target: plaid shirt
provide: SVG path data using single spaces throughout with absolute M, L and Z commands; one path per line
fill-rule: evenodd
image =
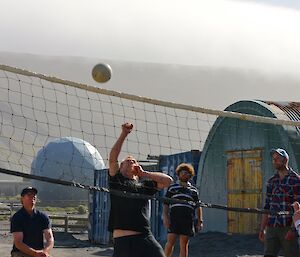
M 270 178 L 267 183 L 266 198 L 264 209 L 276 212 L 281 211 L 288 211 L 293 212 L 293 208 L 292 208 L 291 204 L 296 201 L 300 202 L 300 179 L 299 175 L 290 169 L 285 177 L 281 181 L 278 172 Z M 281 215 L 279 216 L 270 214 L 268 217 L 268 221 L 267 226 L 270 227 L 287 227 L 292 225 L 292 215 Z

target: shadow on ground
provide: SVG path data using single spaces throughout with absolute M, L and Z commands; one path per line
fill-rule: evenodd
M 112 256 L 113 251 L 113 247 L 110 245 L 96 245 L 91 243 L 88 239 L 88 238 L 87 234 L 73 234 L 61 232 L 54 232 L 55 242 L 55 248 L 60 249 L 74 249 L 74 251 L 81 249 L 80 251 L 82 252 L 82 256 L 102 256 L 100 257 Z
M 104 257 L 108 256 L 111 257 L 113 253 L 113 249 L 104 249 L 102 250 L 91 254 L 94 256 L 99 256 Z
M 258 239 L 258 235 L 238 235 L 230 234 L 215 232 L 207 232 L 198 234 L 190 240 L 189 251 L 189 256 L 198 256 L 213 257 L 220 256 L 225 257 L 248 256 L 263 256 L 263 245 Z M 174 251 L 175 256 L 179 255 L 179 248 L 178 243 Z
M 85 234 L 75 234 L 60 232 L 54 232 L 55 243 L 55 247 L 58 248 L 76 248 L 91 247 L 92 245 Z

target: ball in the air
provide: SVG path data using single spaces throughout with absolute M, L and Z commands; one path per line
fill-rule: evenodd
M 104 83 L 110 80 L 112 74 L 112 70 L 110 66 L 111 65 L 105 64 L 96 64 L 92 70 L 92 76 L 95 81 L 100 83 Z

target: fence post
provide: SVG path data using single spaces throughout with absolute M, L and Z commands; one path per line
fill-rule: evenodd
M 10 202 L 10 220 L 11 220 L 13 213 L 13 209 L 14 205 L 13 202 Z
M 68 233 L 68 221 L 69 219 L 67 215 L 65 217 L 65 233 Z

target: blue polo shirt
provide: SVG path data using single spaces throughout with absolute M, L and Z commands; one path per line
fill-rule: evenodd
M 32 216 L 29 215 L 24 208 L 22 208 L 14 214 L 11 220 L 11 226 L 10 233 L 17 232 L 23 232 L 23 243 L 36 250 L 41 250 L 44 248 L 43 239 L 43 230 L 51 228 L 50 218 L 44 213 L 34 209 Z M 16 252 L 20 250 L 18 250 L 14 244 L 13 247 L 12 252 Z

